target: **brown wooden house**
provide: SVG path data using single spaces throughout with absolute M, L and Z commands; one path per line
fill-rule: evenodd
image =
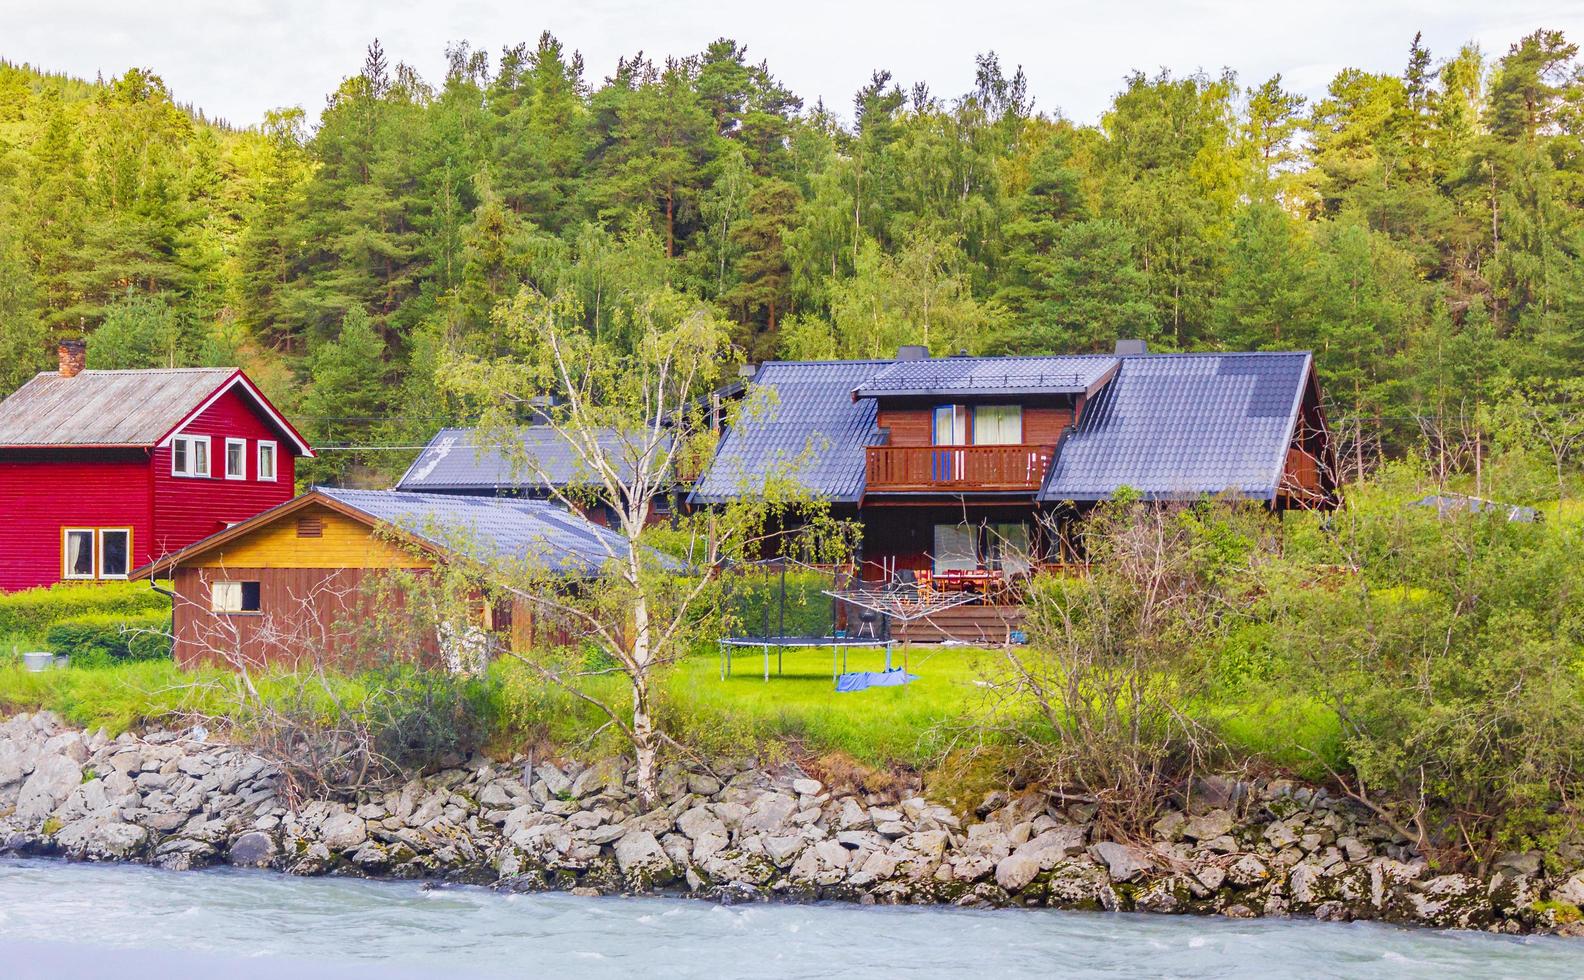
M 1273 509 L 1335 507 L 1335 459 L 1309 352 L 1148 354 L 1140 342 L 1122 342 L 1114 355 L 1027 357 L 929 357 L 922 348 L 904 348 L 891 360 L 766 363 L 753 382 L 773 393 L 768 410 L 727 432 L 691 500 L 703 506 L 752 490 L 762 474 L 781 467 L 862 527 L 861 575 L 865 580 L 983 589 L 987 596 L 1037 563 L 1064 561 L 1063 542 L 1051 529 L 1125 487 L 1152 501 L 1186 501 L 1225 494 L 1259 501 Z M 987 600 L 952 613 L 950 628 L 928 627 L 927 634 L 1004 640 L 1020 611 Z
M 450 562 L 528 561 L 558 575 L 593 577 L 612 555 L 624 553 L 624 538 L 547 502 L 318 488 L 134 571 L 133 577 L 172 579 L 174 657 L 183 666 L 211 663 L 252 668 L 326 662 L 341 666 L 372 666 L 387 656 L 455 666 L 490 652 L 492 644 L 524 649 L 552 625 L 536 621 L 531 605 L 519 597 L 487 602 L 481 589 L 461 622 L 440 622 L 425 630 L 425 618 L 401 609 L 408 593 L 398 586 Z

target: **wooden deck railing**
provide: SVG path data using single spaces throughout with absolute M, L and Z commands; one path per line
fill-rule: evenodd
M 983 446 L 868 446 L 866 464 L 866 488 L 868 492 L 947 491 L 1035 491 L 1042 484 L 1055 450 L 1050 446 L 1018 445 L 987 445 Z

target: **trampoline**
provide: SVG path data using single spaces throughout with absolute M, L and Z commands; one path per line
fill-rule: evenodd
M 916 678 L 908 672 L 910 643 L 901 643 L 903 664 L 898 677 L 892 666 L 893 652 L 899 644 L 890 634 L 890 622 L 912 622 L 975 600 L 975 596 L 965 592 L 951 593 L 902 587 L 865 588 L 851 569 L 822 568 L 784 558 L 738 564 L 727 569 L 729 601 L 747 602 L 736 620 L 744 626 L 759 626 L 719 640 L 722 681 L 732 674 L 733 650 L 757 648 L 763 652 L 763 680 L 770 680 L 770 650 L 776 650 L 777 675 L 783 673 L 783 659 L 786 649 L 831 648 L 833 681 L 838 690 L 858 690 L 841 686 L 847 672 L 847 650 L 854 648 L 885 649 L 884 672 L 857 672 L 877 684 L 904 686 Z M 788 569 L 802 573 L 815 572 L 821 581 L 806 590 L 826 599 L 821 609 L 808 601 L 809 595 L 788 604 Z M 856 631 L 844 630 L 851 610 L 858 610 Z
M 763 652 L 763 679 L 768 682 L 770 675 L 770 654 L 772 646 L 776 651 L 777 675 L 781 674 L 783 669 L 782 655 L 787 648 L 831 648 L 833 659 L 833 684 L 837 683 L 841 675 L 847 672 L 847 650 L 851 648 L 885 649 L 886 653 L 885 670 L 891 670 L 895 641 L 889 638 L 838 636 L 766 636 L 762 637 L 729 637 L 718 640 L 721 656 L 721 680 L 732 675 L 733 650 L 741 648 L 761 648 Z

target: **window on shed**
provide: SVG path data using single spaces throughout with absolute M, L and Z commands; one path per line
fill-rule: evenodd
M 211 583 L 211 611 L 222 613 L 260 612 L 260 583 L 256 581 L 236 581 Z
M 322 518 L 315 516 L 302 516 L 297 519 L 296 528 L 297 538 L 318 538 L 323 536 L 323 523 Z
M 100 578 L 125 578 L 129 575 L 131 552 L 131 530 L 124 528 L 100 529 Z
M 67 579 L 91 579 L 95 577 L 94 554 L 94 531 L 90 529 L 66 529 L 63 533 L 63 577 Z

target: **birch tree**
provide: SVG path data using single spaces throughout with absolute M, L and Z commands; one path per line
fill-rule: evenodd
M 658 798 L 659 761 L 665 747 L 682 748 L 657 718 L 660 674 L 700 643 L 716 640 L 722 619 L 719 591 L 711 571 L 724 562 L 794 546 L 805 556 L 839 558 L 844 531 L 821 505 L 781 472 L 754 475 L 754 492 L 725 505 L 686 514 L 676 505 L 714 450 L 711 394 L 734 361 L 727 323 L 707 305 L 665 288 L 633 306 L 630 354 L 588 333 L 579 301 L 567 290 L 551 296 L 526 288 L 496 311 L 497 356 L 449 358 L 439 369 L 442 386 L 471 404 L 485 432 L 482 443 L 511 462 L 518 481 L 545 489 L 552 500 L 574 511 L 604 514 L 615 534 L 605 542 L 601 565 L 574 576 L 532 561 L 493 569 L 489 578 L 565 632 L 564 642 L 540 642 L 512 653 L 545 679 L 596 708 L 632 748 L 640 797 L 650 804 Z M 523 442 L 521 422 L 529 417 L 550 431 L 575 461 L 576 478 L 570 483 L 556 481 L 548 453 L 535 452 Z M 631 692 L 625 704 L 599 693 L 609 688 L 589 680 L 604 674 L 624 677 Z M 669 500 L 669 522 L 652 519 Z M 755 411 L 760 403 L 752 398 L 735 411 Z

